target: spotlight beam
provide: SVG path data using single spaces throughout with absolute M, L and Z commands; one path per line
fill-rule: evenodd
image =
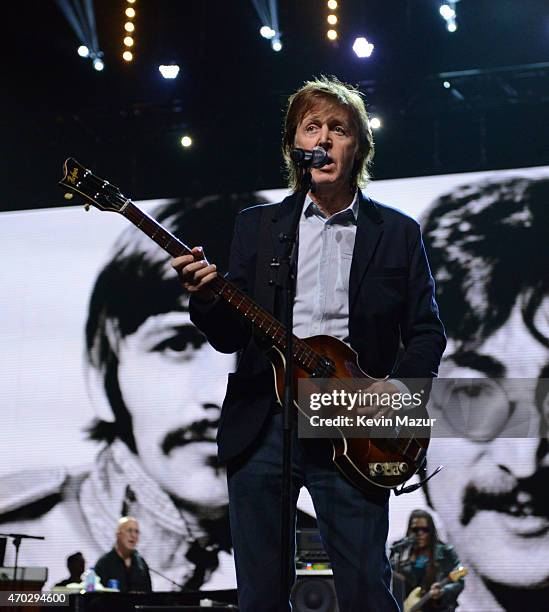
M 271 26 L 270 17 L 266 6 L 263 0 L 252 0 L 252 4 L 253 4 L 262 24 Z
M 278 5 L 277 0 L 269 0 L 269 5 L 270 17 L 272 25 L 271 27 L 278 33 L 279 32 L 278 11 Z
M 81 43 L 89 48 L 91 47 L 91 42 L 88 37 L 84 35 L 84 32 L 82 26 L 77 17 L 74 8 L 69 4 L 68 0 L 56 0 L 58 5 L 60 9 L 63 13 L 65 17 L 74 31 L 77 37 Z
M 91 42 L 90 48 L 95 50 L 93 43 L 93 31 L 86 15 L 84 15 L 84 8 L 81 1 L 77 0 L 73 0 L 74 7 L 76 12 L 77 12 L 79 21 L 86 33 L 86 39 Z
M 94 48 L 92 44 L 91 27 L 90 29 L 89 23 L 87 19 L 84 14 L 83 8 L 81 4 L 78 0 L 74 0 L 73 5 L 74 3 L 74 9 L 78 17 L 79 22 L 82 27 L 85 31 L 86 35 L 86 40 L 90 41 L 90 48 Z
M 94 9 L 93 5 L 92 0 L 84 0 L 87 19 L 90 29 L 91 33 L 91 37 L 93 49 L 99 49 L 98 39 L 97 32 Z
M 89 50 L 89 57 L 93 62 L 98 58 L 100 59 L 103 55 L 99 47 L 95 17 L 92 0 L 73 0 L 72 4 L 69 0 L 56 0 L 57 4 L 82 45 L 86 46 Z
M 271 41 L 271 46 L 274 51 L 280 51 L 282 47 L 280 36 L 278 14 L 278 5 L 277 0 L 251 0 L 262 25 L 260 32 L 263 37 Z M 264 32 L 268 27 L 271 31 L 271 35 L 266 35 Z

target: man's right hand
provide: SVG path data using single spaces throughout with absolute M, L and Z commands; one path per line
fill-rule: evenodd
M 200 301 L 205 303 L 213 301 L 217 295 L 210 288 L 211 284 L 218 275 L 216 266 L 212 264 L 208 264 L 204 257 L 203 251 L 202 247 L 194 247 L 192 250 L 193 255 L 184 255 L 173 259 L 171 264 L 177 273 L 181 284 L 186 291 L 193 295 Z

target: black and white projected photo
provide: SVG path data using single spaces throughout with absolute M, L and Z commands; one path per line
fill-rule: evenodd
M 119 215 L 71 206 L 64 210 L 48 209 L 0 214 L 0 232 L 5 254 L 2 270 L 1 368 L 0 373 L 3 414 L 3 443 L 0 449 L 0 530 L 46 536 L 46 541 L 24 540 L 20 550 L 19 564 L 47 566 L 51 586 L 66 576 L 65 557 L 78 550 L 90 564 L 112 546 L 117 520 L 128 513 L 140 520 L 140 551 L 148 564 L 176 582 L 194 588 L 218 589 L 235 586 L 224 470 L 215 464 L 215 434 L 228 373 L 234 369 L 236 356 L 216 352 L 189 320 L 187 297 L 180 291 L 168 257 L 151 239 Z M 549 220 L 549 167 L 371 182 L 365 194 L 402 210 L 421 222 L 448 341 L 440 376 L 540 378 L 547 377 L 549 317 L 546 270 Z M 537 397 L 534 384 L 527 406 L 509 405 L 509 410 L 539 409 L 539 437 L 523 439 L 432 439 L 428 457 L 429 467 L 446 466 L 424 490 L 392 499 L 389 543 L 404 536 L 410 511 L 419 507 L 433 512 L 441 538 L 454 545 L 469 572 L 460 601 L 460 610 L 493 610 L 494 596 L 485 584 L 496 582 L 518 589 L 539 589 L 549 577 L 549 517 L 545 491 L 549 483 L 545 428 L 549 399 Z M 144 209 L 188 244 L 202 244 L 209 259 L 225 269 L 235 212 L 255 202 L 279 201 L 286 192 L 273 190 L 228 197 L 214 196 L 193 202 L 166 201 L 142 203 Z M 305 514 L 315 515 L 309 496 L 303 492 L 298 506 Z M 153 574 L 153 587 L 159 591 L 176 588 L 164 579 Z M 8 542 L 5 565 L 13 563 L 13 550 Z M 40 254 L 37 260 L 28 245 Z
M 71 612 L 125 612 L 206 607 L 227 612 L 547 612 L 549 608 L 549 6 L 548 0 L 377 0 L 154 0 L 3 0 L 3 60 L 0 130 L 0 607 L 61 603 Z

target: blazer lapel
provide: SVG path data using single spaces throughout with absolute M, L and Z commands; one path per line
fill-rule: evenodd
M 285 234 L 288 233 L 291 220 L 291 216 L 296 200 L 296 194 L 289 195 L 276 207 L 276 210 L 273 216 L 271 228 L 272 247 L 276 257 L 280 258 L 283 253 L 284 243 L 280 238 L 281 234 Z
M 281 236 L 289 232 L 292 219 L 292 215 L 296 201 L 296 194 L 292 194 L 284 199 L 277 207 L 272 218 L 271 229 L 271 247 L 272 259 L 276 259 L 280 262 L 284 254 L 285 242 L 281 240 Z M 286 292 L 280 289 L 274 291 L 279 296 L 273 303 L 273 313 L 284 323 L 285 321 L 285 312 Z M 280 283 L 284 282 L 283 277 L 287 272 L 284 266 L 278 265 L 273 271 L 269 278 Z
M 359 198 L 360 202 L 358 211 L 357 228 L 349 281 L 349 313 L 351 313 L 359 294 L 359 290 L 365 274 L 371 261 L 383 232 L 383 220 L 379 211 L 373 201 L 363 195 L 359 189 Z

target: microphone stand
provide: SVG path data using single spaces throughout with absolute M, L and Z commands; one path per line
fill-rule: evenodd
M 45 540 L 45 536 L 35 536 L 17 533 L 0 533 L 0 537 L 9 537 L 13 539 L 13 544 L 15 547 L 15 554 L 14 573 L 12 581 L 12 587 L 13 591 L 17 591 L 17 578 L 18 562 L 19 550 L 21 543 L 22 539 L 28 539 Z
M 169 582 L 173 585 L 177 587 L 180 591 L 185 592 L 194 592 L 194 591 L 186 587 L 186 586 L 176 582 L 163 574 L 157 570 L 149 566 L 148 565 L 148 569 L 155 574 L 159 576 Z
M 397 580 L 398 587 L 397 600 L 400 604 L 405 597 L 405 593 L 403 583 L 404 578 L 401 572 L 402 557 L 404 549 L 408 547 L 413 547 L 416 541 L 415 535 L 405 537 L 393 543 L 390 548 L 390 557 L 396 554 L 396 562 L 394 566 L 393 581 L 393 591 L 395 594 L 395 577 Z
M 286 308 L 285 317 L 286 333 L 284 357 L 286 363 L 283 402 L 283 444 L 281 510 L 281 582 L 279 598 L 281 612 L 286 612 L 288 608 L 288 598 L 290 594 L 292 567 L 296 559 L 290 559 L 290 543 L 293 537 L 292 512 L 292 439 L 294 416 L 293 393 L 293 310 L 296 286 L 297 238 L 299 222 L 306 196 L 311 187 L 312 177 L 309 169 L 305 169 L 295 201 L 291 223 L 288 234 L 282 234 L 279 239 L 286 244 L 281 264 L 286 267 L 286 279 L 282 274 L 282 286 L 278 284 L 277 289 L 284 287 L 286 295 Z
M 155 574 L 161 577 L 175 586 L 179 588 L 181 592 L 186 593 L 191 593 L 197 595 L 206 595 L 208 592 L 202 592 L 192 590 L 181 584 L 176 582 L 163 574 L 157 570 L 154 569 L 148 565 L 148 569 Z M 214 600 L 206 599 L 211 603 L 203 607 L 216 606 L 224 606 L 231 609 L 236 609 L 236 607 L 231 604 L 227 604 L 223 602 L 219 602 Z M 203 600 L 199 600 L 202 602 Z

